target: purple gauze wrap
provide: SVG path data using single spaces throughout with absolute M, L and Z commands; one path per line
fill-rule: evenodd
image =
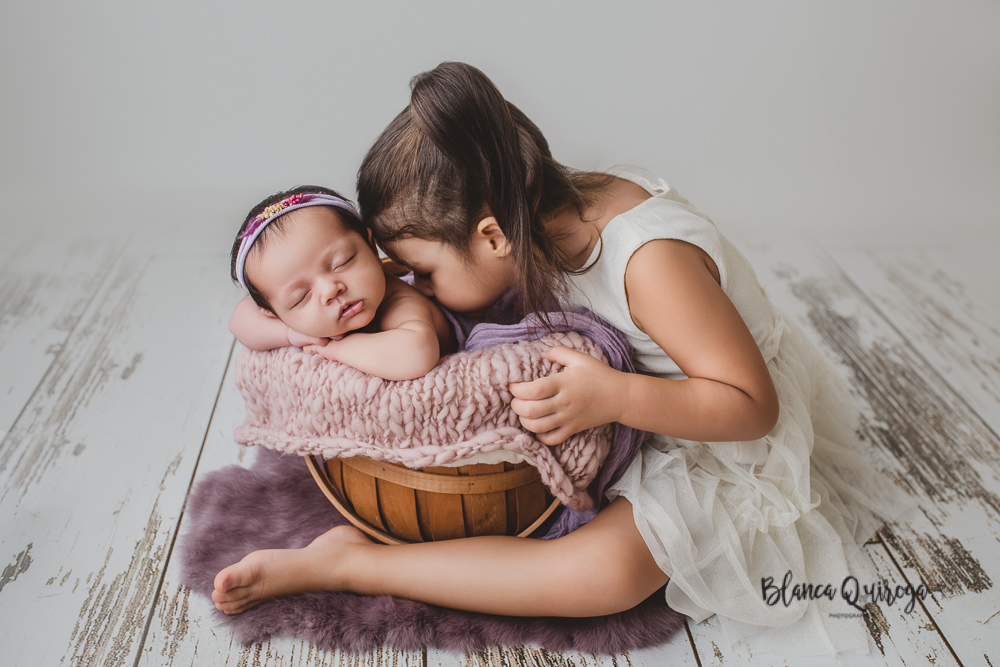
M 530 314 L 519 322 L 511 323 L 510 306 L 512 300 L 509 295 L 496 304 L 483 321 L 442 309 L 454 327 L 460 350 L 473 351 L 492 345 L 540 338 L 549 332 L 538 315 Z M 541 539 L 553 539 L 568 534 L 590 521 L 606 503 L 604 491 L 620 478 L 639 451 L 645 432 L 615 422 L 611 449 L 594 482 L 595 506 L 592 510 L 578 511 L 565 508 Z M 600 346 L 612 368 L 625 372 L 636 372 L 631 357 L 631 350 L 623 334 L 597 315 L 586 309 L 579 309 L 571 313 L 555 311 L 547 313 L 548 324 L 556 332 L 575 331 L 587 337 Z

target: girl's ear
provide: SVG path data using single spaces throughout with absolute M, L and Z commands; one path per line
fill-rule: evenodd
M 265 308 L 261 307 L 258 306 L 259 309 L 261 314 L 266 317 L 271 318 L 277 319 L 277 317 L 274 313 L 269 310 Z
M 475 234 L 476 240 L 488 245 L 489 251 L 497 257 L 507 257 L 512 251 L 512 247 L 496 221 L 495 217 L 490 216 L 482 219 L 478 224 Z
M 373 237 L 373 233 L 371 229 L 367 230 L 368 243 L 369 247 L 375 252 L 377 258 L 379 255 L 377 245 Z

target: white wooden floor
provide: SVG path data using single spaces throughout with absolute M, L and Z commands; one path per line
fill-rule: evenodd
M 243 648 L 212 620 L 210 602 L 180 587 L 175 544 L 184 527 L 184 496 L 201 474 L 230 464 L 248 465 L 253 455 L 232 442 L 232 431 L 242 418 L 241 400 L 229 375 L 235 345 L 225 325 L 239 293 L 228 282 L 225 249 L 209 253 L 184 243 L 153 244 L 120 237 L 88 237 L 83 233 L 56 241 L 0 239 L 0 632 L 0 665 L 627 665 L 807 664 L 730 650 L 715 624 L 691 625 L 669 646 L 612 657 L 550 653 L 532 648 L 469 655 L 384 649 L 364 656 L 329 654 L 287 638 Z M 756 242 L 744 248 L 774 300 L 804 327 L 850 381 L 864 412 L 865 447 L 890 482 L 902 485 L 917 499 L 921 511 L 906 525 L 894 525 L 883 542 L 866 547 L 881 574 L 891 582 L 923 583 L 937 591 L 911 613 L 883 603 L 869 611 L 873 659 L 841 659 L 838 664 L 915 665 L 1000 665 L 1000 309 L 997 236 L 987 243 L 957 240 L 950 248 L 825 250 L 806 244 Z

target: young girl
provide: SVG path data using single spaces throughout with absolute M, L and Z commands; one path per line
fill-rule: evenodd
M 753 649 L 792 653 L 826 653 L 869 646 L 861 615 L 841 601 L 794 599 L 792 585 L 838 586 L 850 574 L 865 582 L 867 560 L 857 545 L 881 524 L 870 509 L 880 485 L 857 451 L 853 426 L 856 416 L 842 384 L 802 333 L 768 303 L 749 264 L 708 220 L 664 182 L 653 183 L 635 174 L 606 175 L 573 171 L 555 162 L 540 131 L 474 67 L 448 62 L 413 80 L 411 102 L 374 143 L 359 172 L 359 204 L 384 251 L 415 271 L 417 289 L 452 309 L 472 312 L 489 306 L 510 288 L 518 288 L 527 310 L 539 310 L 556 298 L 566 310 L 585 305 L 625 332 L 641 374 L 623 374 L 568 348 L 553 347 L 547 355 L 565 368 L 552 376 L 510 387 L 521 423 L 550 446 L 583 429 L 615 421 L 649 432 L 640 455 L 609 493 L 610 503 L 586 526 L 554 542 L 492 536 L 404 546 L 375 546 L 351 528 L 336 527 L 302 550 L 258 551 L 218 574 L 213 597 L 219 610 L 236 614 L 270 597 L 311 590 L 348 590 L 363 594 L 391 594 L 455 608 L 507 615 L 594 616 L 628 609 L 665 585 L 668 604 L 698 621 L 717 613 L 731 640 L 750 640 Z M 773 593 L 790 576 L 784 601 Z
M 370 236 L 355 209 L 334 191 L 316 186 L 304 186 L 266 198 L 251 210 L 244 221 L 231 252 L 232 277 L 251 294 L 237 305 L 229 326 L 239 341 L 250 349 L 264 350 L 293 345 L 391 381 L 418 378 L 435 366 L 442 351 L 449 352 L 454 345 L 451 329 L 442 312 L 427 298 L 402 281 L 384 271 Z

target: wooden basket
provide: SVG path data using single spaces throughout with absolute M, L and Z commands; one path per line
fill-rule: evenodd
M 372 537 L 386 544 L 433 541 L 480 535 L 529 535 L 550 517 L 559 504 L 540 480 L 537 469 L 527 463 L 476 464 L 456 467 L 429 467 L 417 470 L 394 464 L 358 457 L 323 461 L 313 456 L 305 456 L 306 461 L 314 478 L 333 505 L 354 525 Z

